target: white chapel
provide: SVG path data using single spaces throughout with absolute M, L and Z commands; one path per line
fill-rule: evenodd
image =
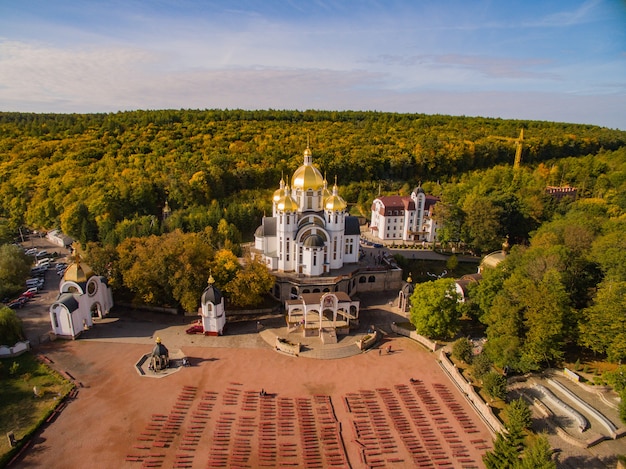
M 59 286 L 59 295 L 49 308 L 52 331 L 57 337 L 76 339 L 83 331 L 93 327 L 93 317 L 102 318 L 109 313 L 114 304 L 111 290 L 105 278 L 94 274 L 89 266 L 77 259 L 66 270 Z

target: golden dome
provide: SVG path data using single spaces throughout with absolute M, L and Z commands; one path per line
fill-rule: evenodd
M 299 207 L 295 200 L 289 195 L 287 195 L 280 199 L 277 203 L 277 207 L 278 211 L 287 212 L 296 212 Z
M 309 148 L 307 148 L 304 153 L 304 164 L 301 166 L 294 172 L 292 180 L 292 187 L 295 189 L 300 189 L 305 191 L 310 189 L 315 190 L 321 189 L 324 185 L 324 178 L 319 170 L 312 165 L 312 154 Z
M 325 199 L 324 206 L 325 210 L 332 211 L 342 211 L 346 209 L 347 205 L 345 201 L 342 197 L 338 195 L 338 188 L 336 182 L 335 183 L 331 196 Z
M 320 190 L 323 186 L 323 177 L 319 170 L 313 166 L 303 165 L 294 172 L 293 179 L 293 187 L 305 191 L 310 189 L 315 190 Z
M 274 202 L 278 202 L 279 200 L 285 196 L 285 190 L 283 189 L 278 189 L 274 192 L 273 199 Z
M 284 194 L 276 203 L 277 210 L 283 212 L 297 212 L 299 207 L 296 201 L 291 197 L 289 187 L 287 187 L 284 192 Z
M 280 183 L 280 188 L 275 191 L 273 195 L 273 202 L 276 203 L 285 195 L 285 183 L 283 179 L 284 178 L 281 178 Z
M 342 211 L 346 209 L 347 205 L 344 199 L 337 195 L 332 195 L 326 199 L 324 204 L 325 210 L 332 211 Z
M 70 264 L 66 270 L 63 277 L 63 281 L 72 281 L 78 283 L 82 283 L 87 282 L 87 280 L 95 274 L 89 266 L 83 263 L 79 262 L 75 262 Z

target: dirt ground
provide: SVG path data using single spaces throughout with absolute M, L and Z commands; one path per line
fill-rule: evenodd
M 14 466 L 22 468 L 213 467 L 328 467 L 334 463 L 339 467 L 416 467 L 416 455 L 422 457 L 424 467 L 460 467 L 482 467 L 481 456 L 490 445 L 491 436 L 480 420 L 443 373 L 430 354 L 408 339 L 395 338 L 388 340 L 395 352 L 379 355 L 377 350 L 341 360 L 316 360 L 285 356 L 270 348 L 250 349 L 187 347 L 183 350 L 193 365 L 162 379 L 141 377 L 133 366 L 146 351 L 146 345 L 88 341 L 55 342 L 40 349 L 58 370 L 69 372 L 81 385 L 77 397 L 47 426 L 36 436 L 31 447 Z M 411 401 L 420 408 L 422 421 L 413 420 L 409 411 Z M 418 438 L 411 443 L 401 423 Z M 425 391 L 432 402 L 427 405 L 421 401 Z M 410 378 L 421 380 L 419 392 Z M 219 441 L 228 451 L 219 454 Z M 265 397 L 258 397 L 262 388 L 269 394 Z M 317 441 L 319 448 L 310 448 Z M 449 409 L 455 405 L 455 415 Z

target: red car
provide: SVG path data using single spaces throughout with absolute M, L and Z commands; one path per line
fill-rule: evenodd
M 24 291 L 20 296 L 20 297 L 25 298 L 33 298 L 35 296 L 34 292 L 30 291 Z
M 204 329 L 201 322 L 197 320 L 197 322 L 192 323 L 191 327 L 186 330 L 186 334 L 191 334 L 204 333 Z

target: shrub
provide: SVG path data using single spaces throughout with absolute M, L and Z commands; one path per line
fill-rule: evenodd
M 473 347 L 472 343 L 469 339 L 465 338 L 461 338 L 454 342 L 452 349 L 452 353 L 453 357 L 466 363 L 471 364 L 472 360 L 473 352 Z
M 24 339 L 24 336 L 22 326 L 22 322 L 16 314 L 14 310 L 3 305 L 0 309 L 0 344 L 12 346 L 19 341 Z
M 490 372 L 492 368 L 492 364 L 490 360 L 486 354 L 483 352 L 478 355 L 474 357 L 472 361 L 474 374 L 477 379 L 482 379 L 486 374 Z
M 485 392 L 493 399 L 504 399 L 506 395 L 506 391 L 507 383 L 506 378 L 502 375 L 493 371 L 486 374 L 483 379 L 483 384 Z

